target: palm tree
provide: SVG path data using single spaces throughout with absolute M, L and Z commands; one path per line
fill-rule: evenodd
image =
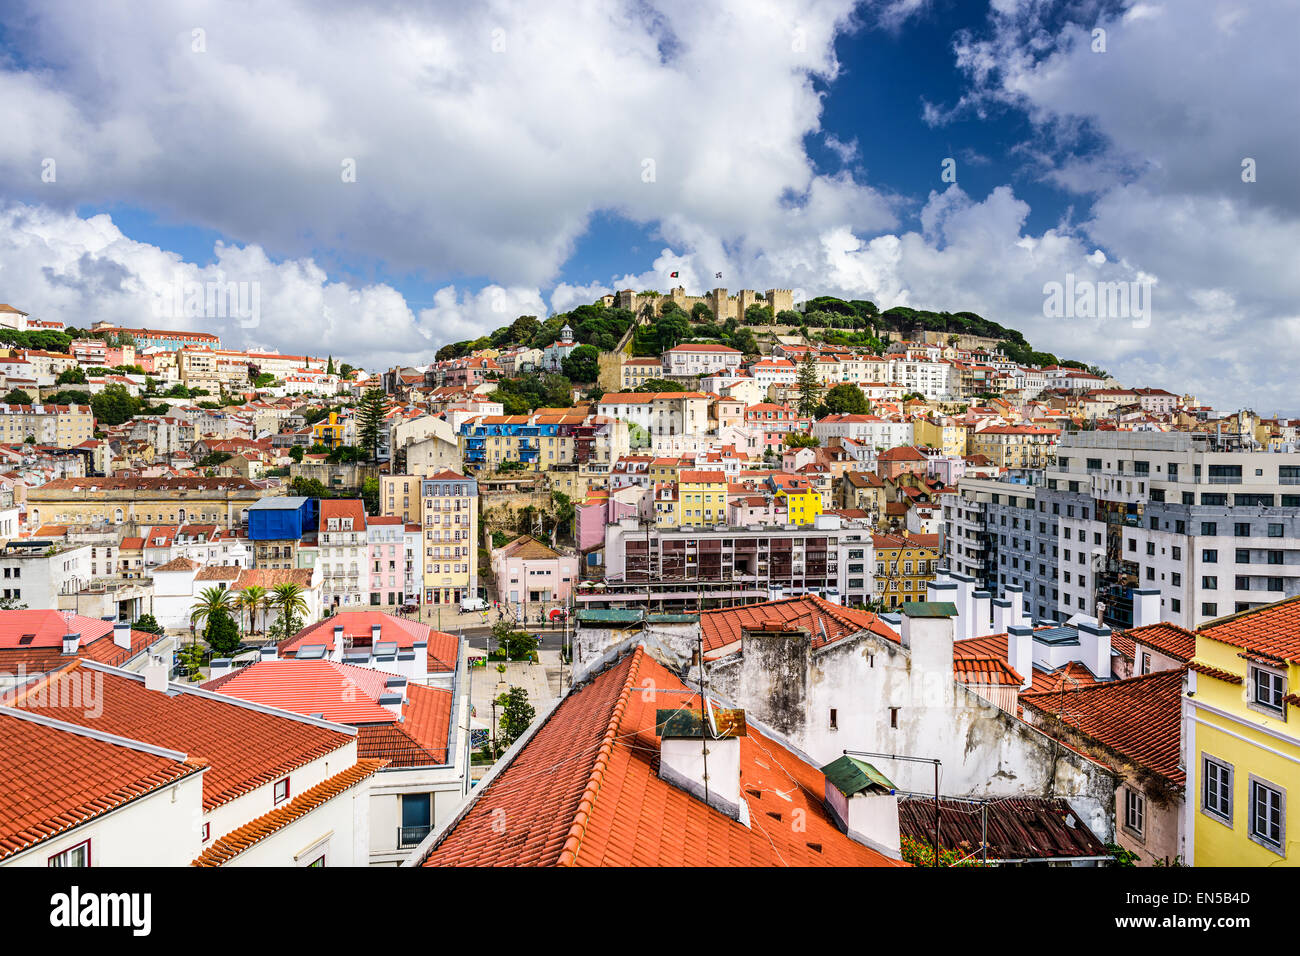
M 300 585 L 290 582 L 274 586 L 269 603 L 280 610 L 285 639 L 292 636 L 289 632 L 290 617 L 301 615 L 306 615 L 309 609 L 304 594 L 304 590 Z
M 232 593 L 228 590 L 214 586 L 203 590 L 193 607 L 191 613 L 191 621 L 196 628 L 200 628 L 207 621 L 210 616 L 220 610 L 229 612 L 232 606 Z
M 238 599 L 238 603 L 241 610 L 246 610 L 249 615 L 249 631 L 256 631 L 256 617 L 258 612 L 267 606 L 269 599 L 269 594 L 266 588 L 256 585 L 250 585 L 241 592 Z

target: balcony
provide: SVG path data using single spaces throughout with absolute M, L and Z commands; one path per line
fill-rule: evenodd
M 398 849 L 404 849 L 416 847 L 432 830 L 431 824 L 422 826 L 398 827 L 397 844 Z

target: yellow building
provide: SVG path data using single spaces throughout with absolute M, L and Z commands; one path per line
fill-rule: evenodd
M 677 458 L 667 457 L 658 457 L 653 459 L 648 468 L 649 479 L 652 484 L 671 483 L 679 480 L 681 460 Z
M 680 472 L 676 483 L 669 482 L 656 485 L 656 522 L 659 527 L 698 527 L 725 523 L 727 514 L 727 483 L 725 474 L 720 471 L 685 470 Z
M 248 508 L 268 492 L 243 477 L 213 478 L 197 476 L 144 478 L 132 477 L 57 478 L 27 492 L 27 524 L 34 528 L 46 523 L 81 525 L 101 523 L 122 526 L 195 523 L 216 525 L 224 530 L 246 525 Z
M 953 423 L 946 419 L 936 421 L 920 418 L 913 421 L 914 444 L 918 446 L 927 446 L 940 449 L 944 457 L 964 457 L 967 453 L 967 430 L 965 426 Z
M 969 454 L 983 454 L 993 464 L 1007 468 L 1031 468 L 1044 466 L 1054 455 L 1059 440 L 1060 430 L 1055 428 L 1028 425 L 992 426 L 980 431 L 973 431 L 966 437 Z
M 933 580 L 939 557 L 939 535 L 910 535 L 878 534 L 872 536 L 875 559 L 874 599 L 887 608 L 895 608 L 906 602 L 924 600 L 927 583 Z
M 478 597 L 478 557 L 477 542 L 478 486 L 476 480 L 452 471 L 443 471 L 420 480 L 424 542 L 423 603 L 427 605 L 457 605 L 462 599 Z
M 22 444 L 30 437 L 38 444 L 70 449 L 93 438 L 94 418 L 90 405 L 14 405 L 0 404 L 0 442 L 8 444 Z
M 632 392 L 648 381 L 664 378 L 664 374 L 661 360 L 654 358 L 628 358 L 622 361 L 620 369 L 620 387 L 618 391 Z
M 328 415 L 328 419 L 319 422 L 312 426 L 312 431 L 314 442 L 322 444 L 331 449 L 342 446 L 345 425 L 339 421 L 337 412 L 331 411 Z
M 421 477 L 407 475 L 381 475 L 379 477 L 380 488 L 379 503 L 379 512 L 381 516 L 400 517 L 404 523 L 421 523 Z
M 788 474 L 773 475 L 769 480 L 774 496 L 785 503 L 788 523 L 796 525 L 811 525 L 822 512 L 822 495 L 807 478 Z
M 1292 721 L 1300 722 L 1300 600 L 1299 596 L 1209 622 L 1197 629 L 1195 654 L 1189 670 L 1183 736 L 1187 778 L 1185 805 L 1188 862 L 1197 866 L 1297 866 L 1300 862 L 1300 731 Z M 1288 803 L 1289 790 L 1296 791 L 1296 803 Z

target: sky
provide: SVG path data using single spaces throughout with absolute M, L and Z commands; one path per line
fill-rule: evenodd
M 619 289 L 779 288 L 944 311 L 970 310 L 1023 332 L 1034 347 L 1101 366 L 1126 384 L 1189 393 L 1223 411 L 1300 414 L 1294 358 L 1300 354 L 1300 74 L 1293 48 L 1300 21 L 1295 0 L 1092 2 L 917 0 L 640 0 L 450 3 L 316 2 L 8 0 L 0 19 L 0 300 L 41 318 L 216 331 L 227 345 L 332 355 L 374 369 L 429 362 L 439 345 L 484 334 L 524 313 L 545 317 Z M 193 290 L 224 287 L 243 294 L 238 313 L 185 306 Z

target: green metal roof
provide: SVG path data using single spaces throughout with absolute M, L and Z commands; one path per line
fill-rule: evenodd
M 846 796 L 851 796 L 861 791 L 871 789 L 881 789 L 892 792 L 896 789 L 893 783 L 870 764 L 847 755 L 843 755 L 821 769 L 826 778 Z
M 663 623 L 667 624 L 676 623 L 696 623 L 699 619 L 699 614 L 694 614 L 653 613 L 646 616 L 647 623 Z
M 903 615 L 918 618 L 956 617 L 958 613 L 954 602 L 905 602 L 901 608 Z
M 583 609 L 577 613 L 577 619 L 581 622 L 616 624 L 628 624 L 637 623 L 642 620 L 642 611 L 638 609 Z

